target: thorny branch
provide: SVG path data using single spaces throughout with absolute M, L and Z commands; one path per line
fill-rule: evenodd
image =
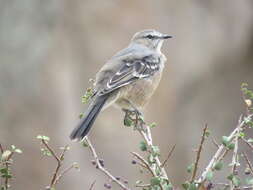
M 194 165 L 193 171 L 191 179 L 191 183 L 194 182 L 197 172 L 198 168 L 198 164 L 200 159 L 200 155 L 202 150 L 203 144 L 205 140 L 207 128 L 207 124 L 206 124 L 203 130 L 203 131 L 200 144 L 198 149 L 196 159 Z

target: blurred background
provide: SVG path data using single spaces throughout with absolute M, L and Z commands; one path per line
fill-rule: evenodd
M 15 158 L 13 189 L 43 189 L 48 183 L 55 165 L 54 161 L 49 158 L 43 159 L 40 153 L 40 145 L 36 137 L 39 134 L 50 136 L 53 148 L 67 144 L 72 147 L 66 157 L 66 164 L 75 161 L 79 163 L 81 172 L 69 172 L 59 186 L 61 190 L 73 189 L 74 190 L 87 189 L 93 181 L 98 180 L 94 189 L 103 189 L 103 184 L 108 180 L 89 163 L 92 158 L 89 151 L 78 144 L 70 141 L 68 136 L 73 128 L 78 122 L 78 114 L 86 108 L 81 102 L 81 97 L 90 85 L 89 80 L 110 57 L 119 50 L 127 46 L 133 34 L 139 30 L 152 28 L 175 37 L 164 44 L 163 51 L 168 60 L 160 85 L 145 112 L 147 122 L 156 122 L 159 126 L 153 129 L 154 142 L 161 147 L 163 160 L 172 146 L 176 143 L 176 149 L 166 168 L 172 181 L 178 185 L 187 178 L 186 166 L 193 162 L 195 153 L 191 150 L 197 147 L 204 124 L 207 123 L 214 137 L 219 141 L 221 135 L 230 132 L 236 124 L 240 113 L 245 111 L 240 91 L 240 84 L 247 81 L 253 89 L 253 1 L 221 0 L 158 0 L 154 1 L 148 0 L 109 0 L 105 1 L 95 0 L 0 0 L 0 142 L 6 146 L 14 144 L 25 152 Z M 122 125 L 123 114 L 112 108 L 100 114 L 90 134 L 90 138 L 100 155 L 105 161 L 105 165 L 114 174 L 128 180 L 132 186 L 140 175 L 137 167 L 131 164 L 130 151 L 138 151 L 138 144 L 141 139 L 139 134 Z M 216 147 L 207 143 L 201 162 L 202 166 L 207 164 Z

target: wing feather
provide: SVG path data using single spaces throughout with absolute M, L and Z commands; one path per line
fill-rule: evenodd
M 123 86 L 125 86 L 134 82 L 140 79 L 149 77 L 159 70 L 160 60 L 160 58 L 156 56 L 149 55 L 142 58 L 134 59 L 129 59 L 123 60 L 124 63 L 120 68 L 107 82 L 103 89 L 100 89 L 99 94 L 100 96 L 111 92 Z

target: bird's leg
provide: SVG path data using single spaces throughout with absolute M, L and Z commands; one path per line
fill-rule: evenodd
M 131 124 L 132 119 L 131 116 L 131 111 L 127 109 L 124 109 L 123 107 L 122 111 L 125 112 L 124 121 L 124 125 L 126 126 L 130 126 Z
M 125 118 L 127 117 L 131 119 L 134 123 L 134 129 L 141 130 L 143 130 L 143 125 L 145 124 L 144 120 L 143 115 L 129 100 L 126 100 L 128 103 L 132 108 L 131 110 L 127 110 L 127 112 L 125 111 L 126 113 Z

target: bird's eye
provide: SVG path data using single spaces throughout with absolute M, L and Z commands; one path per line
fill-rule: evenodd
M 145 36 L 149 39 L 153 39 L 155 37 L 151 35 L 149 35 Z

